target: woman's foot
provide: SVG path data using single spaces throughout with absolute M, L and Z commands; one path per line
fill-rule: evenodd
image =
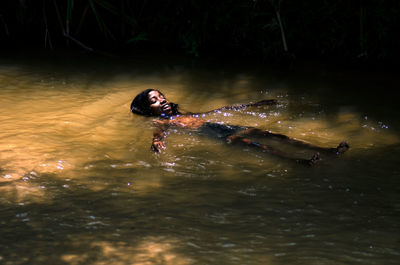
M 348 143 L 345 141 L 344 141 L 340 143 L 335 150 L 336 155 L 338 155 L 342 154 L 347 151 L 350 147 Z
M 320 153 L 318 152 L 316 153 L 312 156 L 310 160 L 308 160 L 308 165 L 312 166 L 316 164 L 320 159 Z
M 314 154 L 311 158 L 312 159 L 303 159 L 297 160 L 298 163 L 309 166 L 314 166 L 320 159 L 320 153 L 318 152 Z

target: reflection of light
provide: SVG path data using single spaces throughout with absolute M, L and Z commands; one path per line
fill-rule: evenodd
M 175 247 L 179 245 L 180 241 L 172 238 L 156 237 L 146 237 L 136 244 L 127 244 L 117 241 L 114 242 L 100 241 L 93 242 L 89 247 L 99 249 L 98 255 L 102 260 L 92 264 L 105 264 L 101 261 L 108 260 L 113 260 L 113 264 L 155 264 L 178 265 L 184 265 L 193 264 L 194 262 L 191 258 L 187 257 L 175 250 Z M 61 256 L 62 261 L 72 264 L 79 264 L 86 260 L 87 260 L 87 254 L 66 254 Z M 114 236 L 120 236 L 120 233 L 113 233 Z
M 61 160 L 59 160 L 57 166 L 56 165 L 57 169 L 62 170 L 64 169 L 63 161 Z

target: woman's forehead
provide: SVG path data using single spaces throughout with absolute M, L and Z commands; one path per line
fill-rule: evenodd
M 156 90 L 153 90 L 148 93 L 149 98 L 153 97 L 154 96 L 158 97 L 160 96 L 164 96 L 162 93 Z

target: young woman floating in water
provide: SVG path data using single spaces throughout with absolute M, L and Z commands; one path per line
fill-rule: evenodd
M 244 144 L 282 158 L 293 160 L 302 164 L 313 165 L 320 159 L 320 152 L 330 153 L 338 155 L 343 153 L 349 149 L 349 145 L 345 142 L 341 142 L 336 148 L 325 148 L 312 145 L 289 137 L 281 134 L 272 133 L 272 132 L 251 127 L 229 125 L 210 122 L 200 117 L 204 114 L 226 110 L 237 110 L 260 106 L 272 106 L 277 104 L 277 100 L 263 100 L 255 103 L 224 107 L 204 113 L 180 113 L 178 109 L 178 105 L 168 101 L 164 95 L 159 91 L 155 89 L 147 89 L 136 96 L 132 102 L 130 108 L 133 113 L 145 116 L 159 117 L 161 119 L 155 121 L 156 128 L 151 146 L 151 150 L 155 152 L 160 152 L 165 148 L 164 141 L 168 128 L 186 128 L 201 134 L 214 135 L 230 144 Z M 253 141 L 247 138 L 251 136 L 264 137 L 301 147 L 311 149 L 317 151 L 310 159 L 298 159 L 288 154 L 278 150 L 270 146 Z

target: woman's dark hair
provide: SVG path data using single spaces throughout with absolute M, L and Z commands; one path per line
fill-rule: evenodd
M 164 94 L 163 93 L 156 89 L 146 89 L 137 95 L 133 100 L 130 107 L 131 112 L 137 114 L 145 116 L 158 116 L 153 114 L 151 109 L 150 106 L 151 105 L 149 100 L 148 95 L 151 91 L 157 91 L 162 95 Z M 178 110 L 178 104 L 177 104 L 170 102 L 170 103 L 172 110 L 172 115 L 175 115 L 180 114 Z

